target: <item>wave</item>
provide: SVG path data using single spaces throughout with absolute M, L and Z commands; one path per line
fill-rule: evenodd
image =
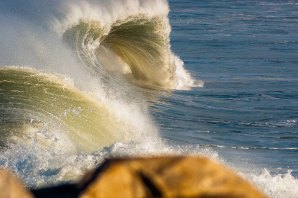
M 162 27 L 159 27 L 162 22 L 161 18 L 156 18 L 148 20 L 142 16 L 128 18 L 126 21 L 115 22 L 109 32 L 105 32 L 104 28 L 97 22 L 80 21 L 78 25 L 66 31 L 63 35 L 64 39 L 71 43 L 80 57 L 86 61 L 90 60 L 90 54 L 96 55 L 97 60 L 92 61 L 96 63 L 98 61 L 100 64 L 95 64 L 95 66 L 103 65 L 107 70 L 118 71 L 129 74 L 137 81 L 143 84 L 150 84 L 154 86 L 161 87 L 170 88 L 174 86 L 174 64 L 170 57 L 168 37 L 162 31 L 158 31 Z M 95 43 L 99 46 L 92 47 Z M 94 65 L 89 63 L 88 65 Z
M 116 142 L 124 133 L 125 127 L 125 123 L 118 118 L 104 103 L 101 103 L 88 95 L 80 91 L 60 78 L 51 74 L 45 74 L 29 68 L 11 67 L 2 67 L 0 70 L 0 117 L 1 143 L 3 148 L 6 144 L 19 138 L 23 141 L 26 139 L 33 139 L 41 144 L 55 140 L 46 137 L 42 131 L 53 134 L 48 136 L 53 138 L 54 133 L 60 129 L 64 131 L 66 136 L 70 138 L 71 142 L 81 151 L 93 151 Z M 44 146 L 49 147 L 49 145 Z
M 0 2 L 0 26 L 4 28 L 0 33 L 1 44 L 0 63 L 1 81 L 0 94 L 1 106 L 0 123 L 1 138 L 0 143 L 1 148 L 11 148 L 10 142 L 18 144 L 30 141 L 39 146 L 61 148 L 71 152 L 75 151 L 92 151 L 114 143 L 118 140 L 131 140 L 146 139 L 146 136 L 155 137 L 157 130 L 149 114 L 148 107 L 142 93 L 134 86 L 126 82 L 126 78 L 118 77 L 123 75 L 140 86 L 160 89 L 186 88 L 192 86 L 192 77 L 184 70 L 182 61 L 171 52 L 169 36 L 171 30 L 168 17 L 169 10 L 167 1 L 154 1 L 136 0 L 116 1 L 46 0 L 42 1 L 34 0 L 27 2 L 19 0 L 13 0 L 8 2 Z M 74 81 L 73 85 L 69 85 L 55 73 Z M 30 66 L 30 68 L 14 67 L 8 67 L 4 65 L 11 65 Z M 15 31 L 15 27 L 19 27 L 21 31 Z
M 175 147 L 168 148 L 161 144 L 151 143 L 156 139 L 160 141 L 157 130 L 148 110 L 147 95 L 157 95 L 161 93 L 160 89 L 186 89 L 199 85 L 184 68 L 183 61 L 172 52 L 170 42 L 169 6 L 166 0 L 115 0 L 111 1 L 91 0 L 32 0 L 28 1 L 12 0 L 8 1 L 0 1 L 0 66 L 0 166 L 10 169 L 15 172 L 30 186 L 49 185 L 76 179 L 87 169 L 95 167 L 105 158 L 114 154 L 127 155 L 169 153 L 184 153 Z M 20 65 L 11 67 L 6 65 Z M 136 86 L 145 87 L 140 89 Z
M 135 83 L 143 87 L 169 89 L 186 89 L 194 86 L 198 86 L 202 85 L 201 81 L 196 81 L 192 79 L 190 75 L 183 67 L 183 62 L 171 51 L 170 40 L 170 33 L 171 29 L 168 17 L 168 6 L 166 1 L 153 1 L 149 3 L 146 1 L 115 1 L 109 13 L 103 12 L 98 5 L 94 5 L 89 2 L 86 2 L 78 7 L 71 4 L 66 6 L 69 13 L 63 18 L 55 21 L 55 29 L 62 34 L 63 40 L 67 42 L 74 50 L 77 54 L 79 58 L 88 68 L 92 72 L 98 72 L 102 73 L 103 69 L 113 73 L 120 73 L 124 75 Z M 124 7 L 116 11 L 122 14 L 113 14 L 120 4 Z M 152 10 L 153 7 L 161 7 L 156 11 Z M 106 13 L 98 16 L 97 12 Z

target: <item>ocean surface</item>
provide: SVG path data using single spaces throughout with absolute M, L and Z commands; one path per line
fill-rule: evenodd
M 297 198 L 298 188 L 298 1 L 286 1 L 191 0 L 110 0 L 32 0 L 24 2 L 20 0 L 2 0 L 0 7 L 0 166 L 14 171 L 29 187 L 34 188 L 76 180 L 82 176 L 86 170 L 96 167 L 107 157 L 171 154 L 203 155 L 225 164 L 250 181 L 272 198 Z

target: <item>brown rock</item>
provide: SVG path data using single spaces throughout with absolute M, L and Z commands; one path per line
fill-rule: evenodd
M 14 175 L 3 169 L 0 169 L 0 198 L 32 198 L 32 196 L 26 189 L 22 184 Z
M 117 159 L 107 160 L 100 168 L 95 171 L 93 175 L 89 174 L 81 184 L 81 193 L 80 198 L 123 197 L 127 198 L 132 197 L 188 197 L 211 198 L 264 198 L 265 196 L 254 187 L 246 181 L 227 168 L 203 157 L 155 157 L 151 158 L 123 159 Z

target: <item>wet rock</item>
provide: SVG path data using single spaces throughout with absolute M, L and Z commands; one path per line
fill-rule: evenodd
M 155 157 L 151 158 L 121 159 L 114 159 L 108 160 L 92 174 L 88 174 L 79 185 L 80 191 L 80 198 L 121 197 L 188 197 L 211 198 L 263 198 L 265 196 L 249 183 L 233 172 L 225 167 L 203 157 Z
M 6 170 L 2 169 L 0 169 L 0 198 L 32 198 L 32 196 L 18 179 L 12 174 Z

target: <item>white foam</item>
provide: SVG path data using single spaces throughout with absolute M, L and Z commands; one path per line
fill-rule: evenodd
M 77 24 L 81 20 L 94 20 L 99 22 L 109 30 L 109 27 L 118 20 L 123 20 L 131 16 L 140 15 L 146 15 L 146 17 L 151 18 L 157 16 L 167 16 L 169 10 L 168 5 L 166 0 L 123 0 L 105 1 L 83 0 L 78 0 L 74 1 L 68 0 L 59 5 L 59 15 L 54 17 L 51 22 L 52 26 L 56 32 L 61 34 L 71 27 Z
M 276 174 L 270 173 L 270 171 L 266 169 L 264 169 L 261 174 L 246 174 L 246 177 L 250 179 L 253 183 L 257 185 L 260 190 L 264 191 L 269 197 L 276 198 L 297 198 L 298 194 L 298 178 L 296 178 L 292 175 L 290 170 L 284 174 Z
M 175 89 L 180 90 L 188 90 L 194 87 L 202 87 L 204 86 L 204 82 L 199 80 L 194 80 L 189 73 L 190 72 L 187 72 L 183 66 L 184 66 L 184 62 L 179 58 L 175 55 L 173 53 L 174 62 L 175 62 L 174 64 L 176 68 L 175 73 L 175 85 L 176 83 Z
M 217 160 L 221 160 L 216 152 L 210 149 L 192 145 L 193 146 L 188 146 L 170 145 L 159 138 L 144 137 L 140 142 L 119 142 L 109 147 L 97 151 L 93 153 L 81 153 L 75 154 L 71 152 L 62 151 L 57 153 L 56 151 L 47 149 L 41 147 L 23 143 L 11 145 L 11 148 L 1 153 L 0 160 L 1 166 L 16 172 L 25 183 L 27 185 L 31 187 L 39 187 L 47 185 L 55 184 L 67 181 L 71 181 L 79 179 L 86 171 L 94 168 L 100 164 L 105 158 L 110 157 L 145 156 L 160 155 L 164 154 L 171 155 L 175 154 L 202 155 Z
M 217 152 L 211 149 L 193 145 L 172 145 L 163 141 L 159 138 L 144 137 L 143 139 L 136 142 L 119 142 L 109 147 L 97 151 L 93 153 L 82 153 L 74 154 L 70 152 L 63 151 L 59 152 L 52 150 L 45 149 L 27 144 L 17 144 L 2 154 L 0 158 L 1 165 L 14 171 L 24 180 L 26 184 L 32 187 L 38 187 L 51 184 L 55 184 L 67 181 L 71 181 L 79 179 L 86 171 L 98 166 L 105 158 L 114 156 L 115 157 L 137 156 L 164 155 L 180 154 L 187 155 L 202 155 L 222 163 L 226 163 L 218 154 Z M 272 198 L 296 198 L 298 193 L 298 179 L 293 176 L 290 171 L 282 174 L 274 174 L 265 168 L 261 173 L 251 173 L 247 170 L 243 170 L 238 173 L 253 183 L 262 191 Z

